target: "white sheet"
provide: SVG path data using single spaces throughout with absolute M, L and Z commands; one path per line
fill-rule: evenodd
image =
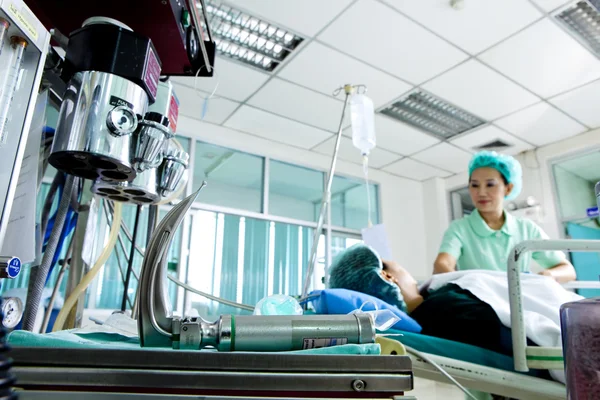
M 550 278 L 534 274 L 521 274 L 521 281 L 525 326 L 527 337 L 539 346 L 548 347 L 562 347 L 559 310 L 562 304 L 583 299 L 583 297 L 566 290 L 558 283 Z M 507 273 L 498 271 L 470 270 L 435 275 L 423 285 L 422 289 L 435 290 L 449 283 L 453 283 L 469 291 L 474 295 L 491 306 L 505 326 L 511 328 Z

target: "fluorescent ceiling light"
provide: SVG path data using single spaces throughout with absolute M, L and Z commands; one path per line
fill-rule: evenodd
M 383 114 L 400 121 L 406 123 L 431 134 L 443 140 L 445 140 L 484 124 L 483 120 L 458 107 L 454 106 L 439 98 L 422 90 L 418 90 L 405 97 L 380 111 Z
M 206 6 L 211 32 L 220 54 L 240 61 L 263 70 L 272 71 L 302 42 L 302 38 L 282 28 L 260 19 L 226 4 L 213 1 L 207 1 Z
M 554 16 L 561 25 L 566 28 L 568 32 L 589 49 L 597 56 L 600 57 L 600 0 L 582 0 L 571 4 L 557 11 Z

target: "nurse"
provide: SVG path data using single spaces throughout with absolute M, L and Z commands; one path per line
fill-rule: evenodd
M 434 274 L 450 272 L 458 270 L 483 269 L 487 270 L 506 271 L 509 253 L 515 245 L 525 240 L 549 239 L 546 233 L 531 220 L 518 218 L 505 211 L 503 205 L 505 200 L 515 199 L 520 194 L 522 183 L 522 170 L 518 161 L 510 156 L 482 150 L 474 156 L 469 165 L 469 192 L 476 209 L 471 215 L 453 222 L 445 233 L 434 267 Z M 544 269 L 539 273 L 562 283 L 577 279 L 572 265 L 566 258 L 564 253 L 559 251 L 530 252 L 522 261 L 523 272 L 528 272 L 532 258 Z

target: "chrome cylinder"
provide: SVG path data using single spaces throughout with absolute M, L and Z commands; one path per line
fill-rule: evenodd
M 350 315 L 313 315 L 291 316 L 236 316 L 232 322 L 233 338 L 229 341 L 230 349 L 219 347 L 219 351 L 289 351 L 315 348 L 346 344 L 363 344 L 375 342 L 375 328 L 370 316 L 366 314 L 354 314 Z
M 120 181 L 134 180 L 136 173 L 131 163 L 131 147 L 132 135 L 137 128 L 139 116 L 145 115 L 148 105 L 148 96 L 142 88 L 131 81 L 112 74 L 94 71 L 86 71 L 75 74 L 69 83 L 61 107 L 49 162 L 57 169 L 72 175 L 93 180 L 100 178 L 107 180 Z
M 349 315 L 301 315 L 297 316 L 279 315 L 260 316 L 258 315 L 240 316 L 222 315 L 220 319 L 212 323 L 206 321 L 198 317 L 173 320 L 173 332 L 177 332 L 177 339 L 172 342 L 175 349 L 195 350 L 208 347 L 215 348 L 219 351 L 250 351 L 265 352 L 290 351 L 334 346 L 348 344 L 361 344 L 374 343 L 376 336 L 375 327 L 370 315 L 357 313 Z
M 119 202 L 128 203 L 139 205 L 156 204 L 162 199 L 158 192 L 157 182 L 158 180 L 158 172 L 156 167 L 138 173 L 132 182 L 120 182 L 98 179 L 93 184 L 91 189 L 94 194 Z
M 159 186 L 160 194 L 165 197 L 177 188 L 182 178 L 184 173 L 188 166 L 189 154 L 170 143 L 169 143 L 165 152 L 165 156 L 159 169 L 160 179 Z

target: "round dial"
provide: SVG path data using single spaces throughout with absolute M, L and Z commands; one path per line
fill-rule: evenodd
M 3 298 L 3 305 L 2 310 L 4 317 L 2 323 L 5 328 L 11 329 L 17 326 L 21 320 L 23 313 L 24 309 L 23 304 L 20 298 L 14 297 Z
M 123 106 L 117 106 L 109 112 L 107 119 L 107 124 L 111 132 L 119 136 L 129 134 L 133 132 L 137 127 L 138 122 L 137 117 L 133 111 L 127 107 Z

